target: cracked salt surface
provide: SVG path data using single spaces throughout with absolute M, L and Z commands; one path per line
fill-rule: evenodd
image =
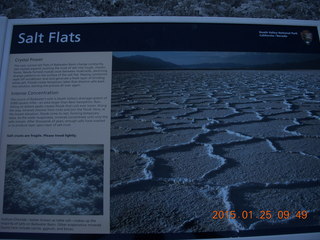
M 314 158 L 297 153 L 278 152 L 274 152 L 274 149 L 265 141 L 258 141 L 260 142 L 251 141 L 250 144 L 244 142 L 236 143 L 232 143 L 217 150 L 223 156 L 233 162 L 232 166 L 229 166 L 229 168 L 213 177 L 209 181 L 213 183 L 224 184 L 235 184 L 239 182 L 257 182 L 261 183 L 270 182 L 280 182 L 294 180 L 301 180 L 311 178 L 316 178 L 320 175 L 319 160 Z
M 194 179 L 198 178 L 208 171 L 208 169 L 217 168 L 220 164 L 220 160 L 209 154 L 208 153 L 209 149 L 205 146 L 194 144 L 191 144 L 173 147 L 169 149 L 160 151 L 156 155 L 154 152 L 153 157 L 156 159 L 153 171 L 155 177 L 166 177 L 189 178 Z M 197 161 L 197 164 L 189 164 L 191 163 L 185 159 L 193 159 Z
M 110 180 L 111 184 L 114 184 L 132 180 L 133 179 L 137 179 L 142 178 L 144 177 L 143 170 L 145 166 L 146 162 L 147 161 L 139 156 L 140 155 L 129 153 L 121 153 L 113 151 L 111 151 L 111 166 L 110 173 L 111 175 Z
M 319 225 L 320 199 L 319 124 L 320 100 L 319 91 L 319 71 L 191 71 L 182 71 L 114 72 L 112 89 L 111 186 L 111 232 L 128 233 L 173 232 L 204 232 L 263 228 Z M 288 220 L 248 220 L 232 219 L 212 220 L 212 210 L 252 210 L 258 211 L 265 210 L 283 211 L 310 210 L 310 218 L 303 222 L 293 217 Z
M 301 152 L 301 151 L 308 154 L 313 155 L 316 157 L 320 158 L 320 150 L 319 145 L 320 147 L 320 138 L 308 138 L 302 137 L 300 138 L 295 138 L 281 139 L 275 140 L 275 141 L 281 149 L 282 150 L 286 152 L 296 152 L 297 150 Z
M 270 185 L 256 184 L 248 184 L 238 185 L 238 187 L 231 188 L 230 193 L 230 200 L 234 202 L 235 207 L 239 213 L 243 210 L 251 210 L 255 216 L 261 216 L 261 208 L 264 211 L 269 210 L 271 213 L 276 215 L 268 221 L 255 218 L 251 219 L 241 219 L 240 224 L 246 228 L 255 228 L 257 229 L 262 228 L 267 225 L 273 225 L 280 226 L 276 224 L 291 226 L 288 223 L 294 223 L 294 226 L 307 226 L 313 223 L 310 219 L 316 220 L 316 214 L 320 213 L 319 209 L 314 209 L 315 206 L 320 206 L 320 181 L 314 180 L 304 181 L 297 182 L 269 184 Z M 295 219 L 295 215 L 297 212 L 304 210 L 310 211 L 309 219 L 300 222 Z M 279 219 L 277 215 L 278 211 L 289 211 L 290 215 L 288 219 Z M 277 198 L 277 202 L 273 200 Z
M 218 197 L 218 191 L 211 191 L 212 196 L 209 199 L 204 193 L 208 190 L 204 187 L 189 186 L 178 184 L 170 184 L 159 181 L 150 181 L 133 184 L 112 190 L 110 195 L 112 195 L 110 209 L 112 209 L 111 228 L 116 233 L 157 232 L 189 232 L 193 231 L 197 232 L 210 231 L 215 231 L 216 229 L 227 230 L 231 230 L 226 219 L 218 220 L 214 222 L 210 221 L 212 208 L 216 209 L 223 205 L 222 199 Z

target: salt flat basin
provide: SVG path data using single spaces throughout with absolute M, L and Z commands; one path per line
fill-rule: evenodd
M 184 70 L 182 71 L 156 71 L 114 72 L 112 82 L 111 170 L 113 168 L 111 191 L 111 232 L 177 232 L 239 230 L 278 227 L 314 226 L 320 223 L 320 203 L 316 196 L 320 196 L 320 154 L 319 150 L 320 108 L 320 71 L 217 71 Z M 234 210 L 239 211 L 251 209 L 255 211 L 268 210 L 277 211 L 282 210 L 295 211 L 307 209 L 310 213 L 310 220 L 302 222 L 294 218 L 287 220 L 273 219 L 261 221 L 256 219 L 246 220 L 240 219 L 210 222 L 209 210 Z M 197 203 L 191 201 L 192 197 L 197 199 Z M 125 216 L 126 224 L 122 224 Z

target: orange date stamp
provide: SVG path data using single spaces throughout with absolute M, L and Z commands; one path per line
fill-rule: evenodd
M 292 218 L 295 217 L 304 220 L 308 218 L 308 211 L 305 210 L 297 211 L 280 210 L 278 211 L 262 210 L 257 213 L 256 213 L 252 211 L 243 210 L 238 212 L 234 211 L 230 211 L 214 210 L 216 211 L 211 211 L 212 215 L 212 217 L 211 218 L 216 220 L 219 219 L 237 219 L 241 220 L 252 219 L 265 220 L 269 220 L 273 218 L 279 219 L 279 220 Z

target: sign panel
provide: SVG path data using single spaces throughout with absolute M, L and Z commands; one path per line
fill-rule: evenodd
M 179 238 L 212 237 L 300 233 L 316 232 L 308 236 L 312 239 L 319 237 L 319 197 L 320 191 L 319 132 L 320 46 L 317 22 L 301 21 L 252 20 L 196 18 L 113 18 L 87 19 L 9 20 L 2 71 L 3 106 L 1 128 L 0 169 L 0 233 L 106 234 L 106 238 L 121 236 L 130 238 L 132 234 L 147 234 L 151 237 L 167 236 Z

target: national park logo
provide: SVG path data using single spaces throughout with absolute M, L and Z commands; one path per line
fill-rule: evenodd
M 313 39 L 313 36 L 311 32 L 307 30 L 305 30 L 301 32 L 300 35 L 303 41 L 308 45 L 310 45 Z

